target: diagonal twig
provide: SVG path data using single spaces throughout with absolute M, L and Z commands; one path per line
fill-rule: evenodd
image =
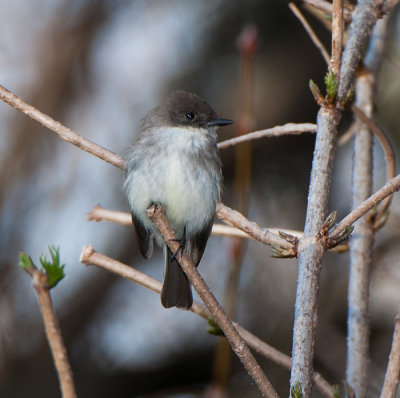
M 221 307 L 192 262 L 185 252 L 181 253 L 178 260 L 182 269 L 185 273 L 196 291 L 210 312 L 212 316 L 224 333 L 236 355 L 237 355 L 248 372 L 262 393 L 267 397 L 278 397 L 277 393 L 260 367 L 249 349 L 229 318 Z M 153 205 L 147 211 L 149 218 L 158 228 L 164 240 L 173 253 L 179 250 L 179 243 L 176 239 L 176 235 L 169 225 L 166 217 L 161 206 L 156 207 Z
M 159 294 L 160 294 L 162 286 L 161 282 L 136 269 L 131 267 L 94 250 L 92 246 L 87 245 L 82 248 L 80 261 L 87 265 L 94 265 L 141 285 Z M 266 358 L 281 366 L 290 370 L 291 364 L 291 358 L 287 355 L 277 350 L 235 322 L 235 326 L 241 336 L 250 348 L 262 355 Z M 327 397 L 333 398 L 333 388 L 320 373 L 314 371 L 313 379 L 318 390 L 322 392 Z M 200 303 L 194 302 L 190 311 L 206 319 L 210 319 L 211 316 L 208 310 Z

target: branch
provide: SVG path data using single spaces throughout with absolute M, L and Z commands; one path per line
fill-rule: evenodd
M 343 12 L 343 0 L 333 0 L 332 23 L 332 57 L 330 61 L 330 66 L 334 74 L 339 77 L 340 71 L 341 58 L 342 54 L 343 46 L 343 31 L 344 27 Z M 339 78 L 337 79 L 337 83 L 339 84 Z
M 291 135 L 296 135 L 301 134 L 307 132 L 316 133 L 316 125 L 311 123 L 288 123 L 281 126 L 277 126 L 270 128 L 249 133 L 230 139 L 218 143 L 218 149 L 224 149 L 230 146 L 236 145 L 240 143 L 261 138 L 268 137 L 277 137 L 290 134 Z
M 294 3 L 289 3 L 289 7 L 302 24 L 305 29 L 309 35 L 311 39 L 317 48 L 318 48 L 327 64 L 329 64 L 329 62 L 330 58 L 328 53 L 324 46 L 317 36 L 314 31 L 309 24 L 300 11 Z
M 334 13 L 332 12 L 333 8 L 332 3 L 329 2 L 324 0 L 302 0 L 303 3 L 311 6 L 318 10 L 319 10 L 325 13 L 326 14 L 331 15 Z M 347 10 L 349 9 L 344 9 L 344 20 L 349 23 L 351 22 L 352 16 L 351 11 Z
M 294 230 L 275 228 L 262 229 L 255 223 L 250 221 L 238 212 L 220 203 L 218 206 L 220 219 L 231 225 L 218 224 L 214 224 L 212 230 L 213 235 L 238 237 L 240 238 L 253 239 L 272 246 L 276 245 L 289 249 L 293 247 L 278 235 L 282 232 L 300 238 L 303 236 L 302 232 Z M 105 221 L 114 222 L 123 225 L 132 225 L 132 219 L 130 213 L 117 211 L 106 209 L 97 204 L 86 216 L 87 221 Z
M 340 75 L 340 84 L 338 90 L 338 102 L 345 103 L 346 99 L 351 91 L 354 84 L 356 71 L 366 51 L 372 31 L 372 29 L 377 20 L 377 15 L 378 15 L 374 0 L 359 0 L 359 1 L 353 13 L 350 28 L 345 50 L 343 54 Z
M 201 276 L 185 252 L 181 251 L 179 256 L 179 263 L 193 286 L 217 323 L 224 333 L 232 348 L 262 393 L 267 397 L 278 397 L 277 393 L 260 367 L 249 349 L 235 328 L 231 321 L 227 316 L 211 292 Z M 156 207 L 153 205 L 148 210 L 148 215 L 150 219 L 158 228 L 166 243 L 173 253 L 178 252 L 180 244 L 176 239 L 175 234 L 169 225 L 161 206 Z
M 100 146 L 81 136 L 77 133 L 58 122 L 27 103 L 0 85 L 0 99 L 7 103 L 47 128 L 54 132 L 63 140 L 74 145 L 83 150 L 117 167 L 121 169 L 125 169 L 125 162 L 120 156 Z
M 268 245 L 277 246 L 288 249 L 292 249 L 294 246 L 287 241 L 283 239 L 278 235 L 271 232 L 267 229 L 263 229 L 254 222 L 250 221 L 237 211 L 230 208 L 221 203 L 217 204 L 217 215 L 220 220 L 243 231 L 255 239 L 263 243 Z
M 159 294 L 161 293 L 162 283 L 128 265 L 124 264 L 105 255 L 95 251 L 92 246 L 88 245 L 83 247 L 80 260 L 83 263 L 87 265 L 94 265 L 141 285 Z M 235 322 L 235 327 L 248 346 L 266 358 L 283 367 L 290 370 L 291 364 L 291 358 L 285 354 L 282 353 L 260 339 Z M 318 372 L 314 372 L 313 379 L 318 389 L 327 397 L 333 397 L 333 388 Z M 211 316 L 207 309 L 201 304 L 194 302 L 190 311 L 208 320 Z
M 324 223 L 327 211 L 328 196 L 339 115 L 336 109 L 321 107 L 317 119 L 318 128 L 312 168 L 304 236 L 300 241 L 298 248 L 299 258 L 299 266 L 293 339 L 291 383 L 291 389 L 299 382 L 305 398 L 311 396 L 313 367 L 313 350 L 317 313 L 317 295 L 319 284 L 319 276 L 324 248 L 322 242 L 315 238 Z

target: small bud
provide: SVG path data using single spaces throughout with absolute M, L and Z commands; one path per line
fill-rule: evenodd
M 335 74 L 330 67 L 329 67 L 324 79 L 325 85 L 326 85 L 327 101 L 331 104 L 333 104 L 337 94 L 337 90 L 338 86 L 337 78 Z
M 314 97 L 315 101 L 319 104 L 321 104 L 323 101 L 323 96 L 322 96 L 318 86 L 316 85 L 312 79 L 310 79 L 309 83 L 309 87 Z

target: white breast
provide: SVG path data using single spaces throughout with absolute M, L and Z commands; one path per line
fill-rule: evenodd
M 148 220 L 146 210 L 151 203 L 160 203 L 164 205 L 169 222 L 179 237 L 182 233 L 185 225 L 187 234 L 194 233 L 206 225 L 214 215 L 216 202 L 219 198 L 219 186 L 220 180 L 219 169 L 214 167 L 207 168 L 201 167 L 196 167 L 196 162 L 199 152 L 204 151 L 208 144 L 207 129 L 200 133 L 198 129 L 179 128 L 167 128 L 157 132 L 157 141 L 149 146 L 150 142 L 136 144 L 131 155 L 142 159 L 128 175 L 125 184 L 125 189 L 132 210 L 142 221 L 149 228 L 155 232 L 152 223 Z M 143 150 L 140 145 L 146 144 L 146 155 L 143 157 Z

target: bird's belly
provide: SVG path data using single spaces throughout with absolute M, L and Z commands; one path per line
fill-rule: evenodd
M 150 168 L 140 168 L 135 171 L 131 183 L 131 196 L 132 200 L 131 207 L 136 212 L 147 218 L 146 210 L 151 203 L 159 203 L 164 206 L 168 220 L 179 238 L 182 234 L 185 226 L 187 235 L 191 235 L 201 230 L 214 217 L 218 188 L 216 180 L 210 171 L 194 167 L 190 160 L 177 156 L 169 158 L 167 162 L 155 158 Z M 148 227 L 154 231 L 154 226 L 148 220 Z

